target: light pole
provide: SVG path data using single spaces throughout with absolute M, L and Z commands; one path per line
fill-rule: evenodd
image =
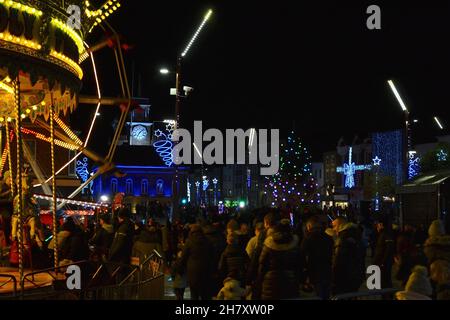
M 176 71 L 176 84 L 175 93 L 176 97 L 175 108 L 175 130 L 181 127 L 180 122 L 180 117 L 181 99 L 186 96 L 182 96 L 182 84 L 181 86 L 182 78 L 182 63 L 184 58 L 189 52 L 192 46 L 195 42 L 205 25 L 208 21 L 213 13 L 212 9 L 208 10 L 199 26 L 196 30 L 192 37 L 183 51 L 177 58 Z M 178 166 L 175 162 L 174 166 L 175 168 L 172 191 L 173 201 L 173 216 L 178 218 L 179 204 L 179 179 Z M 167 68 L 163 68 L 159 70 L 161 74 L 169 74 L 170 72 Z
M 409 118 L 410 114 L 408 110 L 396 88 L 392 80 L 388 80 L 388 83 L 398 102 L 401 108 L 404 113 L 405 123 L 404 135 L 403 140 L 403 159 L 404 163 L 403 174 L 403 182 L 406 182 L 408 179 L 409 154 L 411 146 L 410 132 L 409 125 Z

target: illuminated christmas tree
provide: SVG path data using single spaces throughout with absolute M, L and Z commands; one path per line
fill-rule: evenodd
M 312 175 L 312 169 L 311 156 L 306 147 L 302 145 L 299 138 L 295 136 L 295 131 L 291 131 L 288 137 L 286 144 L 281 144 L 280 154 L 280 167 L 279 172 L 275 175 L 267 178 L 265 186 L 266 194 L 271 198 L 272 206 L 279 206 L 288 205 L 293 208 L 303 205 L 317 204 L 320 199 L 320 195 L 318 191 L 318 185 Z

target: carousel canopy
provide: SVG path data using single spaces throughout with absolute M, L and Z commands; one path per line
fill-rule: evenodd
M 68 0 L 0 0 L 0 122 L 13 119 L 14 101 L 14 91 L 13 82 L 18 79 L 20 83 L 20 90 L 22 117 L 30 117 L 32 121 L 39 115 L 43 115 L 47 120 L 51 104 L 55 107 L 57 113 L 72 111 L 77 105 L 77 96 L 81 88 L 81 81 L 83 77 L 83 71 L 80 65 L 88 56 L 88 47 L 85 40 L 94 27 L 98 25 L 121 6 L 119 0 L 112 0 L 100 3 L 96 1 Z

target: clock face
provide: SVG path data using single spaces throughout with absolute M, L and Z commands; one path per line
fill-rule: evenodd
M 139 141 L 140 141 L 144 140 L 147 136 L 148 132 L 146 127 L 141 125 L 137 125 L 132 128 L 132 133 L 133 138 Z

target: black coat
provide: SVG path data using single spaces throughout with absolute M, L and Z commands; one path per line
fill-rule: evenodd
M 70 260 L 74 262 L 86 260 L 89 258 L 89 253 L 88 242 L 83 232 L 80 228 L 76 227 L 70 234 L 67 238 L 66 237 L 61 245 L 60 254 L 59 258 L 61 261 L 66 259 Z
M 101 254 L 107 254 L 108 251 L 112 244 L 114 236 L 114 233 L 112 225 L 106 224 L 105 224 L 97 230 L 92 238 L 91 237 L 90 244 L 94 246 L 95 246 L 97 252 Z
M 130 264 L 131 253 L 133 244 L 133 232 L 134 234 L 133 226 L 129 220 L 124 220 L 119 226 L 115 234 L 113 242 L 110 249 L 109 256 L 109 261 L 119 263 L 126 264 Z
M 299 241 L 297 236 L 278 233 L 274 233 L 265 239 L 263 248 L 259 260 L 258 281 L 261 281 L 261 300 L 286 299 L 297 298 L 299 294 Z
M 232 275 L 233 274 L 233 278 L 237 280 L 242 284 L 244 284 L 246 273 L 250 258 L 248 256 L 246 252 L 238 242 L 237 244 L 233 245 L 228 245 L 222 254 L 220 259 L 218 268 L 222 278 L 223 279 Z
M 332 269 L 332 262 L 334 242 L 332 238 L 319 228 L 320 229 L 314 229 L 306 235 L 301 244 L 301 250 L 300 248 L 302 265 L 311 283 L 312 284 L 327 283 L 331 283 Z
M 362 283 L 365 275 L 363 253 L 364 249 L 359 232 L 358 227 L 352 227 L 340 233 L 335 245 L 332 269 L 333 267 L 333 294 L 340 294 L 358 291 L 358 290 Z
M 195 289 L 196 292 L 200 292 L 202 295 L 206 295 L 210 294 L 210 290 L 212 275 L 214 268 L 211 257 L 213 256 L 214 252 L 212 245 L 202 233 L 194 233 L 189 236 L 183 249 L 182 255 L 180 259 L 181 274 L 185 270 L 187 275 L 187 279 L 190 287 Z

